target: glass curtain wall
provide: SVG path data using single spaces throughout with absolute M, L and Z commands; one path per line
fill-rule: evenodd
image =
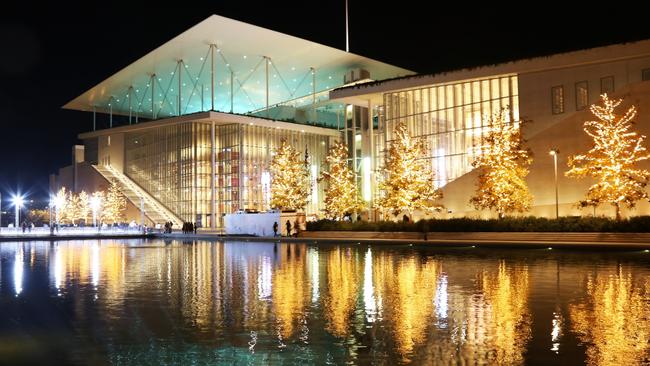
M 204 226 L 211 226 L 211 123 L 199 122 L 188 122 L 180 124 L 127 133 L 125 137 L 126 163 L 125 173 L 141 187 L 184 220 L 199 223 Z M 298 150 L 309 154 L 313 193 L 306 211 L 310 213 L 319 212 L 324 191 L 316 179 L 330 144 L 330 137 L 315 134 L 242 124 L 216 125 L 215 134 L 215 150 L 216 154 L 215 179 L 217 227 L 221 226 L 223 214 L 235 212 L 240 209 L 269 210 L 271 179 L 268 168 L 274 150 L 284 137 Z
M 480 152 L 479 146 L 482 138 L 488 131 L 486 127 L 488 118 L 502 108 L 509 108 L 508 120 L 519 121 L 518 89 L 517 75 L 507 75 L 493 78 L 442 85 L 436 85 L 415 89 L 384 94 L 384 107 L 380 114 L 383 119 L 383 143 L 377 145 L 383 149 L 394 140 L 393 132 L 396 125 L 401 122 L 406 123 L 408 130 L 413 136 L 426 140 L 428 151 L 424 159 L 428 159 L 436 175 L 436 184 L 439 188 L 472 170 L 471 164 Z

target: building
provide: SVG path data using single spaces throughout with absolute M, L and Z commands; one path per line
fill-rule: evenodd
M 139 217 L 138 209 L 143 208 L 150 223 L 194 221 L 205 227 L 221 227 L 223 215 L 241 210 L 268 210 L 270 177 L 267 170 L 273 150 L 283 137 L 310 156 L 314 191 L 307 212 L 316 215 L 322 207 L 323 188 L 314 180 L 328 148 L 334 139 L 343 139 L 348 145 L 359 188 L 369 207 L 369 219 L 378 217 L 372 208 L 385 147 L 391 143 L 393 126 L 403 120 L 412 134 L 426 140 L 429 151 L 427 158 L 437 175 L 436 185 L 444 190 L 445 217 L 460 216 L 492 217 L 493 213 L 475 210 L 468 204 L 477 180 L 472 167 L 487 116 L 507 106 L 512 121 L 531 120 L 523 132 L 535 157 L 528 180 L 534 199 L 531 215 L 555 216 L 554 168 L 549 149 L 559 149 L 559 215 L 611 214 L 612 208 L 603 206 L 595 212 L 580 211 L 574 204 L 583 197 L 590 180 L 576 181 L 563 177 L 568 156 L 587 150 L 589 142 L 582 130 L 582 123 L 591 117 L 588 108 L 604 91 L 638 106 L 637 126 L 642 134 L 650 135 L 650 40 L 597 48 L 444 73 L 424 75 L 322 45 L 219 16 L 213 15 L 67 103 L 64 108 L 92 113 L 92 131 L 79 135 L 84 144 L 73 149 L 73 165 L 62 169 L 52 181 L 52 190 L 65 186 L 73 190 L 94 190 L 114 179 L 130 200 L 130 216 Z M 632 214 L 650 214 L 650 205 L 643 201 Z M 103 122 L 107 128 L 96 128 Z
M 50 181 L 53 192 L 64 186 L 73 191 L 104 189 L 114 180 L 129 200 L 128 219 L 140 220 L 139 209 L 143 210 L 149 224 L 173 221 L 178 228 L 183 221 L 195 222 L 204 227 L 218 228 L 223 224 L 223 215 L 241 210 L 268 210 L 270 200 L 270 179 L 268 167 L 273 151 L 282 139 L 286 139 L 310 158 L 313 192 L 307 212 L 318 213 L 322 206 L 323 192 L 316 179 L 325 155 L 332 141 L 339 138 L 344 121 L 345 105 L 329 100 L 329 92 L 337 87 L 367 81 L 409 75 L 411 71 L 305 40 L 219 16 L 213 15 L 110 77 L 66 104 L 64 108 L 88 112 L 92 117 L 92 131 L 79 135 L 84 145 L 74 146 L 72 165 L 61 169 Z
M 615 209 L 604 204 L 595 211 L 577 209 L 576 202 L 583 198 L 592 181 L 565 178 L 568 157 L 589 150 L 590 142 L 583 130 L 584 121 L 594 119 L 587 107 L 599 100 L 602 92 L 624 100 L 623 105 L 635 104 L 639 110 L 636 127 L 642 135 L 650 136 L 650 40 L 646 40 L 494 65 L 430 75 L 415 75 L 342 87 L 330 92 L 330 100 L 348 105 L 348 111 L 371 108 L 379 117 L 371 129 L 364 121 L 350 124 L 349 117 L 345 128 L 347 140 L 355 144 L 357 156 L 362 156 L 358 164 L 372 166 L 361 175 L 366 196 L 375 196 L 373 176 L 382 165 L 384 147 L 391 143 L 393 129 L 396 123 L 405 121 L 411 134 L 426 140 L 429 151 L 428 158 L 437 177 L 437 186 L 442 188 L 444 195 L 442 202 L 448 210 L 444 217 L 496 217 L 495 213 L 475 210 L 468 202 L 474 192 L 477 175 L 470 165 L 477 155 L 481 137 L 486 131 L 483 120 L 500 109 L 507 107 L 514 122 L 523 119 L 533 122 L 524 125 L 523 135 L 535 157 L 527 181 L 534 198 L 532 210 L 528 214 L 549 217 L 555 217 L 554 162 L 548 151 L 558 148 L 558 203 L 560 215 L 613 215 Z M 627 215 L 650 214 L 649 202 L 640 202 L 634 211 L 624 211 Z M 650 162 L 646 161 L 639 165 L 650 170 Z

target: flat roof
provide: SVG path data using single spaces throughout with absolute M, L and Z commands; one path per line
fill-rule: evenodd
M 269 106 L 313 94 L 312 77 L 316 82 L 316 92 L 330 90 L 343 84 L 344 74 L 351 69 L 362 68 L 368 70 L 372 79 L 383 79 L 413 74 L 408 70 L 320 44 L 217 15 L 212 15 L 134 62 L 64 105 L 65 109 L 119 114 L 124 115 L 135 114 L 147 118 L 152 118 L 152 87 L 155 114 L 156 118 L 170 117 L 178 114 L 178 91 L 180 85 L 181 95 L 181 115 L 211 110 L 211 61 L 214 56 L 215 88 L 214 109 L 218 111 L 231 111 L 231 87 L 233 96 L 233 113 L 246 113 L 264 108 L 266 104 L 266 67 L 269 75 Z M 178 78 L 180 68 L 180 84 Z
M 374 81 L 336 88 L 330 92 L 329 99 L 346 103 L 365 105 L 369 99 L 374 103 L 382 103 L 382 97 L 383 93 L 420 87 L 428 85 L 446 84 L 503 75 L 514 75 L 589 65 L 650 56 L 650 40 L 639 41 L 599 47 L 507 62 L 498 64 L 431 74 L 417 74 Z

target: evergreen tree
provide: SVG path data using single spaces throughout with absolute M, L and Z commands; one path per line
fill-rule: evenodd
M 106 194 L 102 214 L 102 220 L 112 223 L 117 223 L 125 221 L 126 199 L 119 189 L 115 181 L 113 181 L 110 186 Z

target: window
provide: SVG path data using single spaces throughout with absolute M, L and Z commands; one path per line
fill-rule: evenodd
M 642 72 L 642 81 L 650 81 L 650 68 L 646 69 L 643 69 Z
M 601 78 L 600 83 L 601 86 L 600 89 L 601 94 L 606 94 L 604 93 L 610 94 L 614 92 L 614 77 L 612 76 L 607 76 L 609 77 L 605 77 Z
M 577 82 L 575 86 L 576 96 L 576 110 L 581 110 L 587 107 L 589 102 L 588 95 L 588 85 L 587 81 Z
M 559 114 L 564 112 L 564 105 L 563 86 L 556 86 L 552 88 L 552 113 L 555 114 Z

